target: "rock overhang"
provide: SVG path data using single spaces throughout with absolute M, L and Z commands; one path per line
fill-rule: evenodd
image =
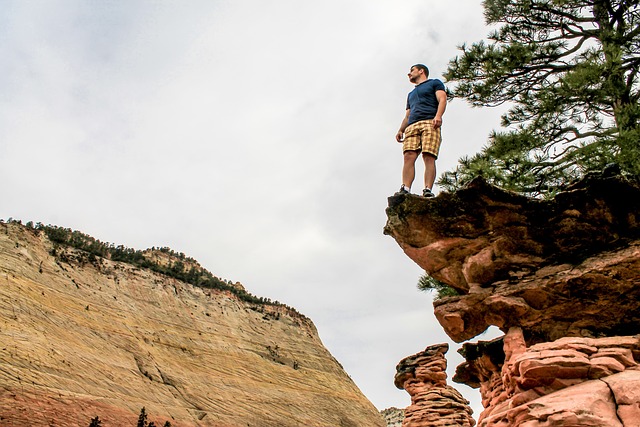
M 494 325 L 506 332 L 511 327 L 522 327 L 528 344 L 549 341 L 565 336 L 581 336 L 594 337 L 640 333 L 640 228 L 640 184 L 624 177 L 592 174 L 548 200 L 529 198 L 491 185 L 479 177 L 456 193 L 443 193 L 431 199 L 410 195 L 390 196 L 384 233 L 393 237 L 408 256 L 434 278 L 454 288 L 462 295 L 434 301 L 436 317 L 450 337 L 457 342 L 469 340 Z

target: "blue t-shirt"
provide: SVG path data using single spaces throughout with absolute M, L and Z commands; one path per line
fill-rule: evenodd
M 445 86 L 439 79 L 429 79 L 417 85 L 408 95 L 407 100 L 407 109 L 410 109 L 410 113 L 407 125 L 424 120 L 433 119 L 437 113 L 438 105 L 438 101 L 436 95 L 436 91 L 441 90 L 445 91 Z

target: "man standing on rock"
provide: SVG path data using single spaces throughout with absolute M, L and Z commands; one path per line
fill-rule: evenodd
M 423 197 L 434 197 L 432 190 L 436 175 L 436 162 L 441 142 L 441 133 L 442 117 L 446 109 L 447 97 L 444 84 L 439 79 L 429 79 L 429 70 L 424 64 L 417 64 L 412 66 L 408 75 L 410 81 L 417 86 L 408 95 L 406 107 L 406 114 L 396 135 L 396 140 L 403 145 L 403 154 L 404 160 L 402 172 L 402 186 L 396 194 L 409 194 L 415 175 L 415 163 L 420 151 L 425 164 L 424 184 Z

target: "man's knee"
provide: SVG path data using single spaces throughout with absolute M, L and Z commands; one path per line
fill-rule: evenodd
M 405 163 L 406 162 L 415 162 L 418 156 L 418 151 L 408 150 L 406 151 L 404 151 L 403 155 Z
M 425 152 L 423 153 L 422 154 L 423 159 L 425 163 L 426 164 L 435 164 L 436 158 L 433 154 Z

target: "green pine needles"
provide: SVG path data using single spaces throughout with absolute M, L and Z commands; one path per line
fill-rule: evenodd
M 420 277 L 417 285 L 418 289 L 424 291 L 435 291 L 436 293 L 434 299 L 439 299 L 450 296 L 455 296 L 460 294 L 457 290 L 451 287 L 445 283 L 438 280 L 432 277 L 426 273 Z
M 485 17 L 488 24 L 495 27 L 486 41 L 460 46 L 461 54 L 450 62 L 444 78 L 455 84 L 453 95 L 467 100 L 471 105 L 482 107 L 507 104 L 511 109 L 502 116 L 503 131 L 491 133 L 487 144 L 479 153 L 461 159 L 456 170 L 444 173 L 437 183 L 449 191 L 459 188 L 478 175 L 497 186 L 535 196 L 546 195 L 589 172 L 602 170 L 609 163 L 618 163 L 624 174 L 640 176 L 640 114 L 638 73 L 640 69 L 640 0 L 484 0 Z

